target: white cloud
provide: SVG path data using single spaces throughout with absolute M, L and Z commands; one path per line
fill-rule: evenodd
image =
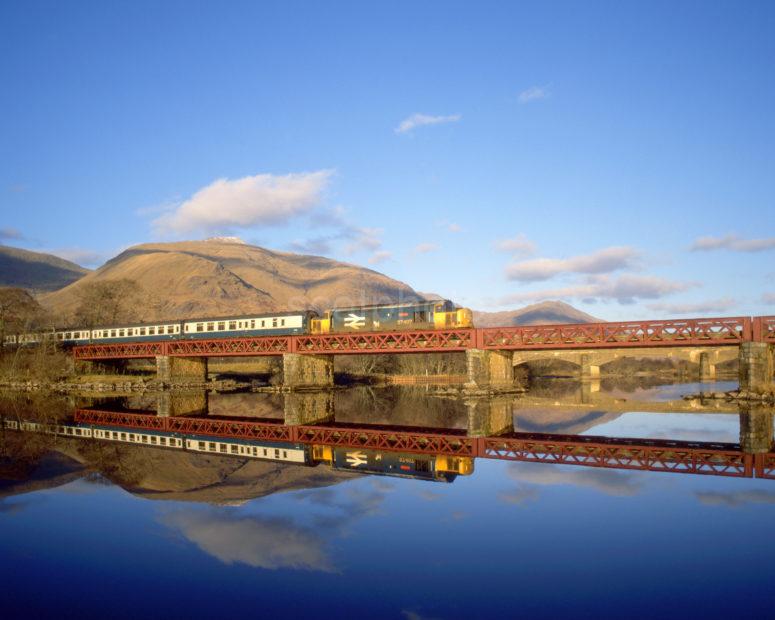
M 360 251 L 375 251 L 382 247 L 382 243 L 381 236 L 385 230 L 379 228 L 357 227 L 352 226 L 346 228 L 343 232 L 344 237 L 351 240 L 345 249 L 347 254 L 353 254 Z
M 427 242 L 418 244 L 413 251 L 416 254 L 425 254 L 431 252 L 437 251 L 439 248 L 438 244 Z
M 448 231 L 454 233 L 458 233 L 463 231 L 463 229 L 459 224 L 455 223 L 447 223 L 446 227 Z
M 373 253 L 371 257 L 369 257 L 368 262 L 373 265 L 381 263 L 391 258 L 392 257 L 392 253 L 388 251 L 378 251 Z
M 684 314 L 702 314 L 726 312 L 737 305 L 737 301 L 730 297 L 725 297 L 714 300 L 708 300 L 703 302 L 691 303 L 661 303 L 647 304 L 647 308 L 654 311 L 679 315 Z
M 285 519 L 253 516 L 239 517 L 223 512 L 209 511 L 205 512 L 182 510 L 167 514 L 162 520 L 166 525 L 174 528 L 205 552 L 226 564 L 241 563 L 249 566 L 273 570 L 281 568 L 301 569 L 331 572 L 333 568 L 325 552 L 322 537 L 313 531 L 294 524 Z
M 525 256 L 533 254 L 536 252 L 536 244 L 530 240 L 522 232 L 515 237 L 507 239 L 502 239 L 495 242 L 495 246 L 496 250 L 518 256 Z
M 295 240 L 290 243 L 290 249 L 295 252 L 306 254 L 321 255 L 330 255 L 333 249 L 332 243 L 340 239 L 341 235 L 325 235 L 305 240 Z
M 634 496 L 640 491 L 641 485 L 635 481 L 631 474 L 613 470 L 589 468 L 571 469 L 552 464 L 524 462 L 526 463 L 514 463 L 509 466 L 508 475 L 519 482 L 541 485 L 570 485 L 591 488 L 611 496 Z
M 497 305 L 507 306 L 516 303 L 533 302 L 557 299 L 562 299 L 566 300 L 577 299 L 592 303 L 600 300 L 615 300 L 622 304 L 631 304 L 641 299 L 657 299 L 670 294 L 684 291 L 697 285 L 696 283 L 671 281 L 660 277 L 625 274 L 616 278 L 605 275 L 588 277 L 585 283 L 541 291 L 532 291 L 507 295 L 496 301 Z
M 207 233 L 219 233 L 238 228 L 244 228 L 259 225 L 278 225 L 296 217 L 310 213 L 320 202 L 324 191 L 333 173 L 330 169 L 314 172 L 282 175 L 260 174 L 233 180 L 222 178 L 201 189 L 188 199 L 175 207 L 174 211 L 162 215 L 153 222 L 156 233 L 163 235 L 177 235 L 200 231 Z
M 737 507 L 748 504 L 775 504 L 775 492 L 761 489 L 750 489 L 752 490 L 727 492 L 721 491 L 717 491 L 697 492 L 696 495 L 700 502 L 707 505 L 723 505 L 731 507 Z
M 756 252 L 775 249 L 775 237 L 756 239 L 743 239 L 736 235 L 732 234 L 728 234 L 723 237 L 715 237 L 709 236 L 698 238 L 691 246 L 691 251 L 710 251 L 723 249 L 740 252 Z
M 523 104 L 547 98 L 549 94 L 548 90 L 544 87 L 537 86 L 533 86 L 521 92 L 518 96 L 518 103 Z
M 435 116 L 418 113 L 416 113 L 403 120 L 395 129 L 395 133 L 400 134 L 407 133 L 419 127 L 440 124 L 458 122 L 463 116 L 459 114 Z
M 639 254 L 634 248 L 623 246 L 606 248 L 588 255 L 583 255 L 564 259 L 542 258 L 519 262 L 507 266 L 506 273 L 508 279 L 523 282 L 543 281 L 564 273 L 589 274 L 601 274 L 634 267 Z

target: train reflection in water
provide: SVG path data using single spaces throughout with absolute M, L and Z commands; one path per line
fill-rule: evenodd
M 370 449 L 341 447 L 295 443 L 251 441 L 200 435 L 179 435 L 143 429 L 132 430 L 125 428 L 80 424 L 49 424 L 32 421 L 4 419 L 2 425 L 5 429 L 48 434 L 65 437 L 124 443 L 153 447 L 213 454 L 225 456 L 282 462 L 300 465 L 313 466 L 323 463 L 334 469 L 374 475 L 381 475 L 450 483 L 459 475 L 471 475 L 474 469 L 473 459 L 465 457 L 387 452 Z

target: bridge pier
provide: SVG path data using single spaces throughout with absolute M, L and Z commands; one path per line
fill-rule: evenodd
M 162 355 L 157 355 L 156 359 L 157 379 L 164 382 L 203 383 L 207 381 L 207 357 L 197 357 L 191 358 Z
M 770 452 L 773 446 L 773 411 L 764 408 L 752 406 L 745 409 L 741 406 L 740 419 L 740 442 L 741 450 L 746 453 L 751 454 L 765 453 Z
M 512 387 L 514 379 L 513 362 L 513 354 L 507 351 L 466 349 L 467 375 L 466 389 L 471 390 L 506 389 Z
M 600 366 L 595 357 L 593 353 L 580 354 L 581 377 L 582 381 L 590 381 L 599 380 L 600 376 Z
M 305 355 L 293 353 L 285 353 L 283 357 L 283 386 L 289 389 L 323 389 L 333 387 L 333 355 Z
M 705 351 L 700 353 L 699 360 L 699 378 L 700 382 L 714 381 L 716 377 L 716 366 L 711 361 L 711 357 L 709 353 Z
M 744 342 L 740 344 L 739 355 L 739 377 L 740 389 L 745 391 L 760 392 L 771 387 L 773 378 L 773 355 L 772 346 L 767 343 L 759 342 Z
M 207 392 L 203 390 L 192 392 L 169 392 L 165 391 L 158 394 L 157 409 L 157 415 L 161 417 L 167 417 L 182 416 L 194 414 L 206 413 L 208 409 L 208 403 Z
M 467 429 L 469 437 L 481 437 L 494 436 L 514 431 L 513 418 L 513 398 L 501 398 L 499 399 L 472 399 L 466 402 L 468 421 Z
M 322 392 L 290 393 L 284 394 L 284 420 L 286 425 L 313 425 L 333 421 L 334 417 L 334 408 L 333 393 L 329 391 L 320 391 Z

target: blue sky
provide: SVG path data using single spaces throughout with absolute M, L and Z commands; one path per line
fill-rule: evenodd
M 92 267 L 135 243 L 232 235 L 269 248 L 317 253 L 374 268 L 426 292 L 437 292 L 477 309 L 502 310 L 545 299 L 561 299 L 604 319 L 775 313 L 775 70 L 775 4 L 768 2 L 369 3 L 357 2 L 8 2 L 0 6 L 0 243 L 55 253 Z

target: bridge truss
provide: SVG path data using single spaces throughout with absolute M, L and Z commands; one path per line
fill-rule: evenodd
M 743 453 L 739 444 L 542 434 L 512 433 L 500 436 L 477 438 L 468 436 L 462 431 L 450 431 L 327 424 L 323 425 L 286 425 L 279 421 L 241 421 L 193 417 L 162 417 L 151 414 L 128 413 L 79 408 L 75 414 L 75 421 L 82 424 L 263 441 L 286 442 L 399 452 L 466 457 L 618 469 L 720 476 L 775 479 L 775 452 L 760 454 Z
M 469 349 L 530 351 L 535 350 L 710 346 L 738 345 L 751 341 L 775 343 L 775 317 L 733 317 L 721 318 L 561 325 L 380 332 L 287 336 L 246 337 L 80 345 L 72 348 L 76 360 L 94 360 L 148 358 L 162 355 L 188 357 L 253 356 L 280 355 L 287 353 L 314 354 L 365 354 L 459 352 Z

